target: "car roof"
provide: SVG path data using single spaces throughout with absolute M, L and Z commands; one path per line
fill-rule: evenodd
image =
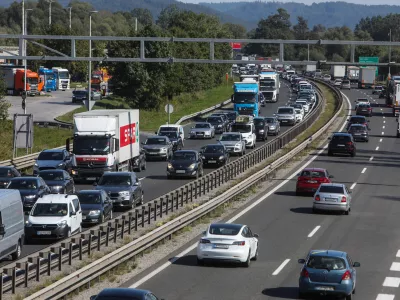
M 321 171 L 325 172 L 326 170 L 327 169 L 319 168 L 306 168 L 302 170 L 305 171 Z
M 349 126 L 351 127 L 364 127 L 365 129 L 366 126 L 364 124 L 354 123 Z
M 102 175 L 104 176 L 117 176 L 121 175 L 125 176 L 129 176 L 134 172 L 107 172 Z
M 64 170 L 60 169 L 48 169 L 46 170 L 40 170 L 39 173 L 61 173 L 65 172 Z
M 15 177 L 11 179 L 12 181 L 16 180 L 20 180 L 20 181 L 32 179 L 39 180 L 39 177 L 33 176 L 24 176 L 22 177 Z
M 342 251 L 334 250 L 311 250 L 309 254 L 315 256 L 324 256 L 341 257 L 346 257 L 347 253 Z
M 241 133 L 237 132 L 225 132 L 220 135 L 241 135 Z
M 196 122 L 195 125 L 198 124 L 211 124 L 208 122 Z
M 42 152 L 62 152 L 66 150 L 63 149 L 46 149 L 44 150 L 40 151 Z
M 355 116 L 351 116 L 350 119 L 353 118 L 362 118 L 366 119 L 366 117 L 365 116 L 357 115 L 353 115 Z
M 155 135 L 151 135 L 153 136 L 148 136 L 147 139 L 155 138 L 160 139 L 160 138 L 163 139 L 168 139 L 168 137 L 167 136 Z
M 224 226 L 225 228 L 234 229 L 239 229 L 243 227 L 244 226 L 243 224 L 227 223 L 213 223 L 209 226 L 211 227 L 215 227 Z
M 345 185 L 346 184 L 338 183 L 321 183 L 320 187 L 321 186 L 327 186 L 340 187 L 344 187 Z
M 177 128 L 182 126 L 180 125 L 170 124 L 168 125 L 161 125 L 160 128 L 169 128 L 167 127 L 173 128 Z
M 177 150 L 179 151 L 175 151 L 174 154 L 177 153 L 196 153 L 199 151 L 193 150 Z
M 70 200 L 74 199 L 78 199 L 76 195 L 55 194 L 48 194 L 38 198 L 38 199 L 36 203 L 53 203 L 51 202 L 58 203 L 64 203 L 66 204 L 70 202 Z
M 123 297 L 128 297 L 126 296 L 133 297 L 139 297 L 144 296 L 152 292 L 149 292 L 151 291 L 129 288 L 105 288 L 97 295 L 100 296 L 104 296 Z
M 207 144 L 209 145 L 205 145 L 204 147 L 226 147 L 222 144 Z

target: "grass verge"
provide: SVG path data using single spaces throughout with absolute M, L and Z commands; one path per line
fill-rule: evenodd
M 73 88 L 86 88 L 88 87 L 88 83 L 86 82 L 71 82 L 70 85 L 71 90 Z
M 48 149 L 58 147 L 65 142 L 66 138 L 70 137 L 72 135 L 72 131 L 67 129 L 49 128 L 45 128 L 34 126 L 33 134 L 34 136 L 32 153 L 38 152 L 44 149 Z M 13 122 L 8 120 L 4 121 L 0 121 L 0 142 L 0 161 L 7 160 L 12 158 L 13 140 Z M 18 149 L 18 156 L 26 155 L 26 149 Z
M 192 93 L 185 93 L 176 97 L 170 102 L 174 107 L 174 111 L 171 115 L 171 122 L 174 123 L 184 116 L 200 111 L 229 99 L 232 93 L 232 86 L 233 80 L 231 79 L 227 84 L 225 83 L 215 88 L 209 90 Z M 160 125 L 165 124 L 168 120 L 168 115 L 164 112 L 164 107 L 167 102 L 160 104 L 160 109 L 151 111 L 145 110 L 140 110 L 140 127 L 141 131 L 147 131 L 151 132 L 156 130 Z M 110 98 L 96 102 L 94 109 L 109 109 L 128 108 L 121 98 L 113 97 L 111 96 Z M 86 111 L 86 108 L 83 106 L 56 118 L 59 120 L 66 122 L 72 122 L 74 113 Z

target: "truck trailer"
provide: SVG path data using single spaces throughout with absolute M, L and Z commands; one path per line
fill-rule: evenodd
M 332 66 L 331 67 L 330 74 L 332 79 L 341 79 L 345 77 L 346 73 L 346 66 L 338 65 L 334 65 Z
M 72 153 L 72 163 L 71 174 L 75 181 L 88 180 L 98 180 L 105 172 L 116 171 L 132 171 L 134 166 L 135 159 L 140 156 L 139 125 L 139 110 L 130 110 L 118 109 L 116 110 L 94 110 L 75 114 L 73 118 L 74 120 L 74 136 L 66 141 L 66 149 Z M 73 145 L 71 150 L 70 147 L 71 140 Z
M 351 83 L 357 83 L 359 78 L 360 68 L 355 66 L 348 66 L 347 69 L 347 74 L 346 72 L 347 79 L 349 79 Z
M 386 96 L 386 104 L 387 106 L 392 108 L 392 112 L 393 116 L 397 116 L 399 115 L 400 107 L 400 76 L 393 76 L 387 81 Z
M 68 70 L 60 67 L 53 67 L 52 70 L 53 70 L 56 77 L 56 89 L 59 90 L 65 91 L 70 89 L 70 75 Z
M 4 66 L 0 66 L 3 73 L 6 89 L 8 95 L 21 95 L 21 93 L 24 89 L 25 72 L 24 67 L 18 66 L 13 66 L 8 65 Z M 40 81 L 38 73 L 32 71 L 27 68 L 27 72 L 26 76 L 27 80 L 26 87 L 27 95 L 33 96 L 38 95 L 43 88 L 44 83 Z
M 374 67 L 366 67 L 364 68 L 360 68 L 358 83 L 358 88 L 373 88 L 375 85 L 375 78 L 376 68 Z
M 266 102 L 277 102 L 279 99 L 279 90 L 280 86 L 279 75 L 275 72 L 266 72 L 262 71 L 260 74 L 260 93 L 262 93 Z

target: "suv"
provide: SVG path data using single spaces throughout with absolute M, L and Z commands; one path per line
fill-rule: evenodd
M 348 133 L 352 134 L 354 140 L 359 140 L 367 142 L 369 141 L 369 130 L 365 125 L 359 124 L 352 124 L 349 128 Z
M 77 195 L 79 199 L 80 203 L 82 207 L 82 224 L 100 224 L 107 220 L 111 220 L 113 217 L 113 206 L 111 200 L 107 194 L 104 190 L 81 190 Z
M 232 132 L 228 133 L 223 133 L 217 141 L 226 147 L 226 148 L 229 153 L 238 154 L 242 156 L 246 153 L 246 143 L 245 141 L 242 137 L 241 133 L 235 132 Z
M 38 156 L 34 165 L 33 170 L 33 174 L 36 175 L 42 170 L 55 169 L 61 169 L 69 171 L 72 165 L 71 158 L 67 150 L 63 149 L 49 149 L 47 150 L 43 150 Z
M 344 133 L 340 132 L 341 133 L 334 133 L 332 137 L 328 139 L 330 140 L 328 147 L 328 156 L 333 156 L 334 153 L 339 153 L 350 154 L 353 158 L 356 154 L 356 145 L 352 135 L 348 133 Z
M 372 117 L 372 108 L 370 104 L 366 103 L 360 103 L 357 105 L 356 114 L 362 116 L 367 116 Z
M 39 199 L 37 201 L 30 213 L 27 221 L 25 225 L 25 242 L 29 242 L 35 239 L 59 239 L 69 237 L 75 233 L 81 232 L 82 212 L 79 200 L 76 195 L 55 194 L 46 195 Z
M 226 113 L 222 112 L 218 112 L 220 113 L 215 113 L 211 114 L 210 118 L 211 117 L 217 116 L 222 117 L 222 118 L 224 122 L 224 124 L 223 122 L 225 129 L 226 127 L 226 131 L 229 131 L 230 127 L 230 122 L 228 117 Z
M 383 89 L 383 86 L 375 86 L 372 92 L 372 94 L 377 94 L 379 95 Z
M 283 124 L 294 125 L 296 124 L 296 118 L 295 109 L 292 107 L 279 107 L 276 114 L 275 115 L 280 123 L 283 125 Z
M 354 115 L 356 116 L 351 116 L 348 120 L 347 128 L 345 129 L 349 130 L 349 129 L 352 124 L 360 124 L 364 125 L 368 128 L 369 127 L 368 124 L 369 120 L 367 120 L 365 116 Z
M 341 84 L 341 89 L 347 89 L 351 90 L 351 84 L 350 80 L 343 80 Z
M 167 136 L 162 136 L 158 135 L 156 136 L 152 136 L 148 137 L 146 141 L 142 142 L 144 153 L 145 151 L 146 159 L 148 160 L 151 158 L 161 158 L 167 160 L 172 156 L 173 152 L 173 145 L 172 143 Z

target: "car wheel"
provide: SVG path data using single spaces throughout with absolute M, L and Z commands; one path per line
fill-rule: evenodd
M 306 299 L 306 294 L 301 292 L 298 293 L 298 298 L 301 299 Z
M 351 157 L 355 157 L 356 156 L 356 152 L 352 152 L 351 155 Z
M 255 255 L 252 259 L 253 261 L 257 261 L 259 253 L 259 249 L 258 244 L 257 242 L 257 246 Z
M 244 267 L 248 268 L 249 267 L 250 267 L 251 260 L 250 255 L 250 250 L 248 256 L 248 257 L 246 261 L 246 262 L 243 263 Z
M 296 190 L 296 196 L 301 196 L 303 194 L 301 192 Z
M 71 237 L 72 235 L 71 229 L 69 228 L 68 230 L 67 237 Z
M 356 288 L 355 286 L 352 292 L 352 294 L 355 294 L 356 292 Z
M 348 295 L 344 298 L 347 300 L 352 300 L 353 296 L 352 298 L 352 293 Z
M 369 141 L 369 139 L 367 139 L 364 141 L 368 143 Z
M 332 151 L 328 151 L 328 156 L 333 156 L 333 152 Z
M 204 266 L 204 260 L 197 258 L 197 265 L 202 266 Z
M 172 179 L 172 176 L 171 175 L 167 175 L 167 179 Z
M 19 240 L 16 248 L 16 251 L 15 252 L 11 254 L 12 260 L 16 260 L 21 256 L 22 250 L 21 243 Z
M 109 220 L 112 220 L 113 218 L 113 212 L 111 209 L 109 216 Z
M 144 160 L 142 164 L 142 169 L 141 167 L 142 170 L 146 170 L 147 166 L 146 164 L 146 160 Z

